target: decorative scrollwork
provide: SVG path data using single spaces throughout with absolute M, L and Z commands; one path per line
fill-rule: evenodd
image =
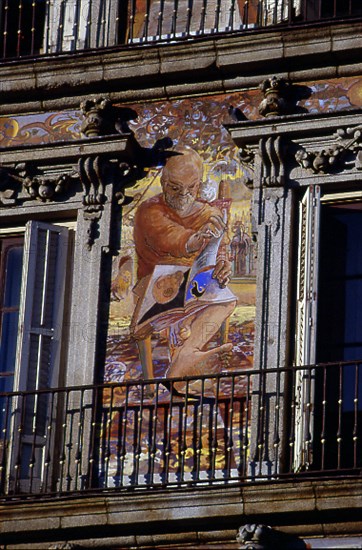
M 262 181 L 265 186 L 275 187 L 284 185 L 285 181 L 285 166 L 284 159 L 285 161 L 284 149 L 281 136 L 276 137 L 262 138 L 260 141 L 260 152 L 263 164 Z

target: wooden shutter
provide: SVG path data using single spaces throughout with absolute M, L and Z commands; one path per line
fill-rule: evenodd
M 27 224 L 25 234 L 18 336 L 14 390 L 28 392 L 55 387 L 58 383 L 66 271 L 68 240 L 68 228 L 32 221 Z M 54 410 L 55 406 L 54 401 L 48 393 L 18 395 L 14 401 L 12 409 L 12 432 L 14 436 L 9 477 L 11 483 L 15 471 L 16 484 L 26 491 L 26 480 L 31 472 L 32 492 L 41 484 L 45 453 L 49 454 L 49 446 L 53 444 L 49 437 L 55 418 Z
M 297 316 L 295 366 L 315 365 L 316 355 L 316 337 L 318 286 L 318 271 L 320 220 L 320 186 L 310 186 L 306 192 L 300 204 L 298 276 L 297 285 Z M 296 412 L 294 466 L 295 470 L 308 467 L 312 460 L 312 444 L 314 420 L 314 391 L 315 383 L 313 370 L 297 369 L 296 374 L 295 392 Z

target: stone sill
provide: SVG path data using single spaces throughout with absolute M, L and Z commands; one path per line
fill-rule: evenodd
M 257 87 L 262 80 L 273 74 L 290 78 L 295 82 L 320 78 L 329 78 L 359 74 L 362 69 L 360 50 L 362 38 L 362 26 L 360 20 L 354 20 L 347 23 L 319 24 L 301 28 L 295 27 L 290 29 L 255 31 L 247 34 L 213 37 L 192 42 L 114 50 L 96 50 L 79 54 L 9 63 L 2 66 L 2 76 L 0 84 L 0 114 L 72 108 L 78 108 L 81 98 L 107 94 L 114 101 L 134 103 L 138 101 L 170 99 L 184 96 L 231 92 L 251 87 Z
M 178 538 L 184 542 L 223 541 L 234 547 L 237 528 L 247 523 L 263 523 L 282 531 L 302 538 L 311 537 L 336 537 L 346 535 L 353 536 L 362 532 L 362 519 L 359 512 L 362 500 L 362 479 L 340 479 L 335 480 L 292 482 L 279 482 L 246 486 L 208 489 L 179 490 L 171 492 L 148 491 L 150 492 L 101 494 L 79 498 L 0 504 L 0 540 L 7 548 L 39 548 L 40 541 L 49 544 L 61 540 L 71 542 L 84 547 L 95 541 L 100 548 L 105 541 L 117 539 L 118 548 L 141 547 L 146 545 L 161 547 L 172 542 L 176 543 Z

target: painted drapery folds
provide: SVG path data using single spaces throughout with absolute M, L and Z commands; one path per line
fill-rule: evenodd
M 126 393 L 117 395 L 117 408 L 111 414 L 112 433 L 107 434 L 109 460 L 105 474 L 116 482 L 122 460 L 122 475 L 146 477 L 150 475 L 147 454 L 152 438 L 154 450 L 153 474 L 161 479 L 166 468 L 169 476 L 177 476 L 182 458 L 184 476 L 191 475 L 195 468 L 195 437 L 200 439 L 198 462 L 199 471 L 222 470 L 232 462 L 237 469 L 240 459 L 230 456 L 224 432 L 224 420 L 230 405 L 231 379 L 222 380 L 217 388 L 211 378 L 204 381 L 174 382 L 172 390 L 165 380 L 170 377 L 202 376 L 251 368 L 253 364 L 253 348 L 255 305 L 255 251 L 251 228 L 251 192 L 244 183 L 249 179 L 241 167 L 236 150 L 222 126 L 219 102 L 198 100 L 152 106 L 144 115 L 148 120 L 142 129 L 144 145 L 166 136 L 172 138 L 173 146 L 167 153 L 163 165 L 150 169 L 145 178 L 127 193 L 134 199 L 123 208 L 120 253 L 114 258 L 105 378 L 105 382 L 136 382 Z M 244 397 L 246 392 L 246 380 L 241 376 L 233 387 L 235 441 L 240 440 L 241 425 L 245 423 Z M 141 395 L 137 380 L 155 378 L 162 382 L 150 386 L 149 393 Z M 204 430 L 209 415 L 213 415 L 213 435 Z M 167 458 L 160 453 L 165 439 L 170 442 Z M 216 441 L 217 450 L 211 461 L 211 438 Z M 119 450 L 119 434 L 124 433 L 124 450 Z M 185 409 L 184 393 L 191 397 Z M 137 454 L 137 475 L 134 469 Z M 199 408 L 202 393 L 203 407 Z M 180 451 L 181 439 L 183 448 L 182 457 Z M 145 458 L 142 462 L 142 448 Z

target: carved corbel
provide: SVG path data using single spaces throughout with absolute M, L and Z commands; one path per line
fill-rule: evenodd
M 105 193 L 105 178 L 107 166 L 104 161 L 100 156 L 81 158 L 78 163 L 78 168 L 80 179 L 83 189 L 83 207 L 84 219 L 89 221 L 87 244 L 89 250 L 93 245 L 98 232 L 98 223 L 101 218 L 105 203 L 107 199 Z
M 273 137 L 261 138 L 260 143 L 260 153 L 262 161 L 262 184 L 269 187 L 274 187 L 283 186 L 285 183 L 285 159 L 284 148 L 281 136 Z
M 90 156 L 79 160 L 78 169 L 83 191 L 83 208 L 85 220 L 89 221 L 87 248 L 91 248 L 98 233 L 98 226 L 104 209 L 104 205 L 107 201 L 122 206 L 133 200 L 125 195 L 125 188 L 132 186 L 144 175 L 143 171 L 146 166 L 154 166 L 162 163 L 165 151 L 173 145 L 172 140 L 165 138 L 158 140 L 152 148 L 148 149 L 140 146 L 128 126 L 127 122 L 137 118 L 137 113 L 131 109 L 114 106 L 108 98 L 86 100 L 81 106 L 84 117 L 81 129 L 86 137 L 99 137 L 120 134 L 124 135 L 133 153 L 119 158 L 112 158 L 105 153 L 97 156 Z M 114 184 L 110 187 L 113 196 L 106 197 L 106 188 L 109 183 Z
M 87 245 L 89 250 L 93 245 L 98 233 L 98 225 L 103 213 L 105 203 L 109 200 L 115 202 L 119 205 L 124 205 L 130 202 L 130 198 L 125 196 L 124 189 L 134 184 L 136 180 L 141 176 L 138 167 L 129 163 L 115 159 L 109 159 L 104 156 L 99 156 L 93 157 L 80 158 L 78 165 L 78 169 L 81 182 L 83 189 L 83 207 L 84 219 L 89 222 Z M 108 198 L 105 191 L 107 183 L 113 183 L 112 191 L 114 196 Z

